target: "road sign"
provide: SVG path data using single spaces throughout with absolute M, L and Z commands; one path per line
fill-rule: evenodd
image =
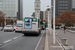
M 63 22 L 61 25 L 65 25 Z
M 61 26 L 64 27 L 66 25 L 63 23 L 61 23 Z

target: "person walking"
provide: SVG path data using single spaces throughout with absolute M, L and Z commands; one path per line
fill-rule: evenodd
M 66 26 L 64 26 L 64 33 L 66 33 Z

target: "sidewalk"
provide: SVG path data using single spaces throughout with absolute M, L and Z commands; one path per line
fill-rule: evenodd
M 62 42 L 63 37 L 64 38 L 68 40 L 66 41 L 67 43 L 66 42 L 67 46 L 65 48 L 63 44 L 63 46 L 64 48 L 70 50 L 70 49 L 75 50 L 75 33 L 71 31 L 67 30 L 65 34 L 63 30 L 56 30 L 56 31 L 58 35 L 57 36 L 61 44 Z
M 50 36 L 50 33 L 48 29 L 47 28 L 45 32 L 44 33 L 46 34 L 44 34 L 38 47 L 37 50 L 63 50 L 61 46 L 60 45 L 56 39 L 56 44 L 53 44 L 53 35 L 51 34 Z
M 49 30 L 46 30 L 46 32 L 48 35 L 48 40 L 49 46 L 49 50 L 63 50 L 58 41 L 57 39 L 55 44 L 53 44 L 53 34 L 50 35 L 50 34 Z

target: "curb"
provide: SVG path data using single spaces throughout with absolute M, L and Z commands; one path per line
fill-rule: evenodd
M 45 43 L 44 50 L 49 50 L 49 44 L 48 39 L 48 35 L 47 30 L 49 29 L 46 29 L 45 32 L 46 32 Z
M 75 33 L 75 31 L 70 30 L 66 30 L 70 32 Z

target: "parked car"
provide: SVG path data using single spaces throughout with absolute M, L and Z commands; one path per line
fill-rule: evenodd
M 14 31 L 14 29 L 13 25 L 6 25 L 4 28 L 4 32 L 7 31 Z
M 16 25 L 15 30 L 15 32 L 22 32 L 23 30 L 23 25 Z
M 4 28 L 0 26 L 0 31 L 4 30 L 2 29 Z

